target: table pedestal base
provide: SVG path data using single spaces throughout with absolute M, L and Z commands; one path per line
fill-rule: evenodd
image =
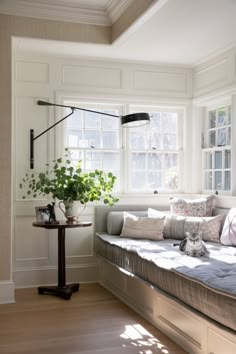
M 63 287 L 55 286 L 42 286 L 38 287 L 38 292 L 39 294 L 43 294 L 46 293 L 55 295 L 63 298 L 67 300 L 69 300 L 73 292 L 75 292 L 79 290 L 79 286 L 81 286 L 77 283 L 72 283 L 74 284 L 69 284 Z

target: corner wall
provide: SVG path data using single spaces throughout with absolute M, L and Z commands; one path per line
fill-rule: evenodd
M 0 283 L 1 287 L 0 296 L 0 302 L 13 302 L 14 296 L 11 267 L 12 259 L 12 244 L 11 240 L 12 218 L 12 200 L 11 191 L 12 169 L 12 121 L 12 103 L 11 98 L 12 94 L 11 81 L 11 39 L 15 36 L 61 40 L 109 44 L 111 39 L 111 32 L 109 27 L 72 24 L 55 21 L 39 20 L 14 16 L 0 15 L 0 78 L 0 105 L 1 109 L 0 118 L 0 193 L 0 223 L 1 227 L 0 236 Z

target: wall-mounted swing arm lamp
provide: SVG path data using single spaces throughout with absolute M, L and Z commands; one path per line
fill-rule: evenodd
M 71 113 L 70 113 L 48 128 L 35 137 L 34 134 L 34 129 L 30 129 L 30 168 L 33 169 L 34 167 L 34 141 L 40 137 L 60 123 L 74 113 L 75 110 L 80 110 L 94 113 L 113 117 L 120 118 L 122 127 L 136 127 L 148 124 L 150 121 L 150 117 L 148 113 L 137 113 L 129 114 L 124 116 L 120 116 L 88 109 L 64 105 L 56 104 L 44 101 L 39 100 L 37 103 L 38 105 L 47 106 L 54 106 L 66 108 L 70 108 L 71 109 Z

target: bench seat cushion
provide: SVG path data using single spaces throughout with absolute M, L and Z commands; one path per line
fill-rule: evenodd
M 179 300 L 213 320 L 227 327 L 236 331 L 236 248 L 222 245 L 210 242 L 207 242 L 207 247 L 210 253 L 209 257 L 199 257 L 201 258 L 189 257 L 181 252 L 178 247 L 172 246 L 177 240 L 169 239 L 159 241 L 143 240 L 139 240 L 110 235 L 106 233 L 97 233 L 95 248 L 98 255 L 120 267 L 134 274 Z

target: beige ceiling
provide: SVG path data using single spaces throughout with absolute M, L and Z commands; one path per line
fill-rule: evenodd
M 49 46 L 47 42 L 39 40 L 19 39 L 17 46 L 23 50 L 45 51 L 58 54 L 67 53 L 71 55 L 107 59 L 139 61 L 158 63 L 178 64 L 192 66 L 229 48 L 236 45 L 236 0 L 157 0 L 152 3 L 163 3 L 158 7 L 152 6 L 134 21 L 112 45 L 100 45 L 85 43 L 67 43 L 57 42 Z M 35 0 L 0 0 L 0 14 L 3 10 L 3 5 L 8 3 L 33 3 L 43 9 L 46 5 L 54 6 L 59 10 L 60 6 L 65 6 L 69 10 L 73 7 L 78 9 L 74 13 L 84 13 L 88 10 L 89 15 L 102 18 L 101 14 L 111 24 L 119 18 L 132 1 L 139 1 L 137 0 L 67 0 Z M 144 3 L 149 0 L 139 0 Z M 150 11 L 151 7 L 155 11 Z M 82 16 L 84 21 L 86 16 Z

